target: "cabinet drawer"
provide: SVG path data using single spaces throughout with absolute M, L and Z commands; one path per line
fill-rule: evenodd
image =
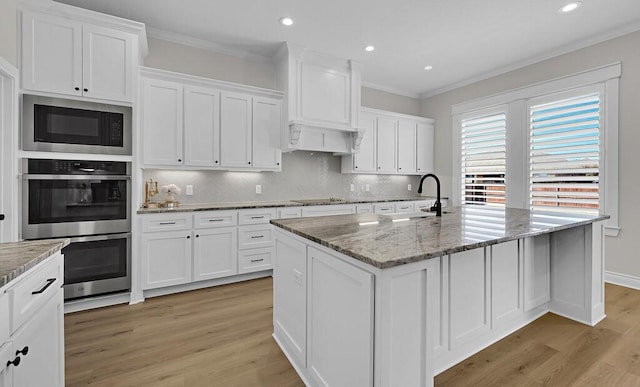
M 240 225 L 262 224 L 269 223 L 272 218 L 273 220 L 276 216 L 276 208 L 268 208 L 266 209 L 262 209 L 240 210 L 238 213 L 239 221 L 238 221 Z
M 373 210 L 372 209 L 373 207 L 371 203 L 367 203 L 363 204 L 357 204 L 356 207 L 356 213 L 359 214 L 372 213 Z
M 278 209 L 278 215 L 277 215 L 279 219 L 290 218 L 298 218 L 302 216 L 302 208 L 300 207 L 284 207 L 286 208 L 282 208 Z
M 426 201 L 420 201 L 414 202 L 415 211 L 422 211 L 422 209 L 428 209 L 432 207 L 433 203 L 432 201 L 428 201 L 424 200 Z
M 188 212 L 183 214 L 159 214 L 143 215 L 141 216 L 142 226 L 142 232 L 172 231 L 187 230 L 192 228 L 192 215 Z
M 238 270 L 239 274 L 271 269 L 272 269 L 272 264 L 273 248 L 267 248 L 265 249 L 258 249 L 238 252 Z
M 237 225 L 237 211 L 216 211 L 214 212 L 208 212 L 196 213 L 194 217 L 194 228 L 199 229 L 233 226 Z
M 264 225 L 244 226 L 239 228 L 238 241 L 240 250 L 248 249 L 269 247 L 273 246 L 273 227 L 269 223 Z
M 405 203 L 404 202 L 400 202 L 395 204 L 395 212 L 398 213 L 403 213 L 414 212 L 414 204 L 409 202 Z
M 0 293 L 0 345 L 8 340 L 11 333 L 10 330 L 10 320 L 9 307 L 8 296 L 4 293 Z
M 374 213 L 378 214 L 382 213 L 383 214 L 388 213 L 392 213 L 395 211 L 395 207 L 393 203 L 376 203 L 373 205 Z
M 11 310 L 11 333 L 13 333 L 26 321 L 42 308 L 45 303 L 54 295 L 58 293 L 63 283 L 63 260 L 61 254 L 57 254 L 46 261 L 39 266 L 33 269 L 35 271 L 25 273 L 21 279 L 14 285 L 7 289 L 7 293 Z

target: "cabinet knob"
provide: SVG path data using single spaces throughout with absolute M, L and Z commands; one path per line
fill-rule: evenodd
M 16 367 L 18 367 L 21 361 L 21 359 L 18 355 L 13 361 L 7 361 L 6 367 L 8 367 L 12 365 Z
M 82 89 L 85 91 L 83 92 L 88 92 L 88 89 L 86 88 Z
M 378 165 L 378 169 L 381 169 L 380 165 L 379 167 Z
M 182 162 L 182 159 L 178 159 L 178 162 Z
M 279 162 L 275 164 L 279 166 L 281 164 Z
M 16 356 L 19 356 L 21 354 L 25 356 L 27 355 L 29 351 L 29 347 L 27 346 L 26 346 L 21 350 L 17 350 L 16 352 Z
M 358 169 L 358 166 L 355 166 L 355 169 Z
M 250 160 L 248 163 L 249 164 L 251 164 Z
M 420 171 L 422 169 L 418 168 L 417 170 Z
M 199 236 L 200 235 L 196 234 L 196 238 L 199 238 Z
M 75 90 L 78 91 L 81 89 L 79 87 L 75 87 Z
M 188 239 L 189 239 L 192 237 L 190 236 L 185 237 Z
M 218 160 L 215 160 L 214 163 L 217 164 L 218 164 Z
M 401 170 L 403 168 L 399 167 L 398 169 Z

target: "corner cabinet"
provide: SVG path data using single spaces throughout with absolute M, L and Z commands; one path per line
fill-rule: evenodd
M 90 98 L 95 99 L 132 103 L 134 98 L 134 70 L 139 64 L 139 36 L 144 30 L 143 24 L 103 15 L 98 15 L 73 7 L 57 4 L 42 11 L 27 9 L 21 11 L 21 58 L 22 89 L 33 91 Z
M 434 127 L 431 119 L 366 108 L 361 108 L 359 123 L 359 129 L 364 132 L 358 153 L 342 156 L 342 173 L 348 173 L 417 175 L 433 172 L 434 158 Z
M 259 170 L 281 171 L 280 134 L 282 125 L 282 96 L 280 92 L 233 84 L 159 70 L 142 68 L 141 122 L 144 165 L 148 167 L 177 167 L 188 169 Z

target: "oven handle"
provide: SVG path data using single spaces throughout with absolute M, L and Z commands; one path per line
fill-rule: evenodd
M 131 238 L 131 233 L 120 233 L 118 234 L 112 234 L 93 236 L 74 237 L 70 238 L 70 243 L 83 242 L 88 242 L 106 240 L 118 239 L 127 238 Z
M 34 174 L 23 174 L 22 177 L 25 180 L 129 180 L 132 178 L 130 176 L 120 175 L 56 175 Z

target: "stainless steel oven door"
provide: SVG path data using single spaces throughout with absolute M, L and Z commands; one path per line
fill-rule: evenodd
M 33 151 L 126 155 L 132 155 L 132 111 L 130 107 L 31 95 L 24 94 L 23 98 L 22 131 L 22 149 Z M 118 130 L 113 132 L 110 124 L 104 121 L 105 114 L 113 113 L 120 116 L 117 124 Z M 38 140 L 36 134 L 41 131 L 45 131 L 57 140 Z M 115 135 L 122 140 L 121 146 L 108 145 Z M 50 112 L 38 111 L 35 106 L 52 108 Z
M 131 233 L 126 233 L 71 238 L 71 244 L 63 249 L 64 259 L 64 299 L 70 299 L 130 290 L 131 282 L 130 268 L 131 264 Z
M 92 176 L 80 175 L 64 175 L 24 174 L 23 179 L 23 210 L 22 239 L 34 239 L 131 232 L 130 212 L 131 200 L 131 181 L 129 176 L 111 175 Z

